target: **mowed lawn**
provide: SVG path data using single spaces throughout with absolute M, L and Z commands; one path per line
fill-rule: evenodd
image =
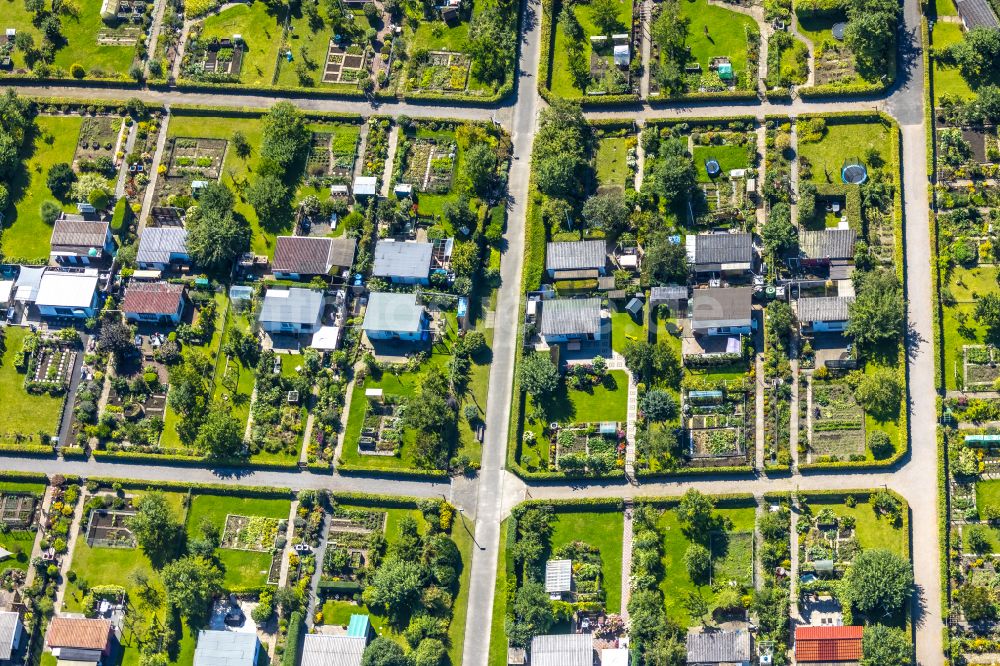
M 554 94 L 564 97 L 575 98 L 582 96 L 584 91 L 575 85 L 569 64 L 569 53 L 568 40 L 563 30 L 558 25 L 557 16 L 551 18 L 555 35 L 551 67 L 551 89 Z M 575 13 L 583 31 L 583 57 L 589 68 L 592 51 L 590 36 L 600 36 L 601 32 L 594 22 L 591 7 L 587 4 L 573 4 Z M 614 32 L 627 32 L 632 24 L 632 3 L 624 0 L 619 0 L 618 27 Z M 550 63 L 542 63 L 543 68 Z
M 664 594 L 667 617 L 682 627 L 692 626 L 696 621 L 690 615 L 684 605 L 689 595 L 695 593 L 701 595 L 713 608 L 715 595 L 710 584 L 697 585 L 691 580 L 684 562 L 684 556 L 692 541 L 683 533 L 675 508 L 669 508 L 662 513 L 659 523 L 660 528 L 664 535 L 664 551 L 663 558 L 664 576 L 660 586 Z M 721 518 L 732 522 L 732 530 L 726 533 L 753 533 L 755 528 L 756 512 L 753 506 L 729 508 L 719 508 L 714 511 Z M 746 562 L 746 551 L 736 547 L 730 549 L 713 557 L 713 569 L 740 575 L 744 575 L 741 564 Z M 752 571 L 747 571 L 743 583 L 752 580 Z
M 607 137 L 599 140 L 596 155 L 596 169 L 599 187 L 611 187 L 624 188 L 628 174 L 627 158 L 629 141 L 629 137 Z
M 79 11 L 76 17 L 60 12 L 61 32 L 66 42 L 55 51 L 53 66 L 63 70 L 63 76 L 69 77 L 72 64 L 79 64 L 84 67 L 89 77 L 111 78 L 127 76 L 135 54 L 135 46 L 121 46 L 101 45 L 97 44 L 97 33 L 104 25 L 100 17 L 101 1 L 87 0 L 75 4 Z M 42 42 L 42 35 L 32 22 L 32 14 L 26 10 L 21 0 L 0 0 L 0 29 L 14 28 L 18 33 L 26 33 L 32 36 L 36 49 Z M 27 68 L 21 49 L 15 49 L 13 59 L 14 67 L 18 69 Z
M 0 363 L 0 395 L 2 399 L 3 407 L 0 411 L 0 442 L 12 442 L 14 433 L 28 436 L 34 444 L 40 443 L 38 437 L 39 431 L 54 434 L 63 405 L 63 397 L 52 397 L 47 394 L 35 395 L 29 394 L 23 387 L 25 375 L 18 372 L 14 364 L 14 358 L 21 348 L 29 330 L 21 327 L 6 327 L 5 332 L 3 354 Z
M 908 530 L 903 526 L 895 527 L 887 518 L 877 516 L 869 501 L 858 498 L 855 507 L 849 507 L 839 498 L 833 499 L 820 496 L 805 497 L 815 515 L 825 508 L 829 508 L 839 517 L 855 517 L 855 533 L 862 548 L 869 549 L 877 548 L 889 550 L 909 560 L 910 555 Z M 904 513 L 907 508 L 904 503 Z
M 84 530 L 77 541 L 70 567 L 76 574 L 75 582 L 67 582 L 64 611 L 78 613 L 82 611 L 81 602 L 84 595 L 79 584 L 84 583 L 90 587 L 101 585 L 120 585 L 126 588 L 130 602 L 134 605 L 134 617 L 141 618 L 136 629 L 151 618 L 156 618 L 157 622 L 163 623 L 165 610 L 162 603 L 148 604 L 146 600 L 164 600 L 164 590 L 159 573 L 140 549 L 92 547 L 87 545 Z M 191 663 L 196 641 L 187 623 L 182 623 L 183 627 L 177 653 L 169 663 L 183 665 Z M 138 666 L 141 651 L 138 641 L 130 640 L 123 647 L 121 666 Z M 179 520 L 182 515 L 181 505 L 183 496 L 177 493 L 167 493 L 166 497 L 173 510 L 175 518 Z M 149 595 L 142 594 L 143 580 L 148 581 L 148 587 L 151 591 Z
M 258 119 L 241 119 L 216 116 L 194 116 L 172 115 L 168 129 L 168 137 L 210 138 L 230 140 L 236 131 L 242 132 L 252 147 L 252 154 L 244 161 L 228 145 L 224 162 L 221 181 L 236 193 L 235 211 L 247 218 L 253 228 L 252 249 L 255 253 L 273 257 L 277 234 L 291 234 L 291 227 L 277 227 L 260 222 L 253 208 L 246 199 L 244 183 L 250 182 L 259 163 L 259 152 L 262 135 L 262 122 Z M 253 6 L 263 6 L 262 2 Z
M 577 541 L 581 541 L 599 549 L 602 562 L 602 586 L 605 592 L 605 606 L 608 613 L 617 613 L 621 612 L 622 558 L 622 544 L 624 525 L 623 515 L 620 511 L 597 512 L 561 512 L 556 512 L 550 544 L 553 554 L 562 546 Z
M 267 3 L 258 2 L 249 5 L 239 4 L 205 19 L 202 34 L 203 40 L 210 40 L 214 38 L 231 38 L 235 34 L 241 34 L 245 46 L 239 78 L 241 83 L 253 86 L 271 86 L 276 67 L 282 32 L 281 23 L 283 17 L 274 13 Z
M 468 53 L 468 35 L 470 22 L 460 21 L 452 25 L 437 20 L 431 21 L 425 19 L 419 5 L 406 5 L 408 17 L 415 20 L 416 29 L 411 32 L 411 21 L 405 21 L 406 26 L 404 34 L 410 35 L 407 41 L 412 45 L 409 49 L 409 53 L 415 53 L 422 50 L 433 51 L 445 50 L 460 53 Z M 474 71 L 470 70 L 468 84 L 468 92 L 495 91 L 496 86 L 482 81 L 475 76 Z M 473 5 L 473 21 L 477 15 L 496 4 L 495 0 L 477 0 Z M 355 24 L 360 23 L 363 28 L 368 28 L 368 21 L 362 12 L 355 12 Z
M 14 207 L 5 213 L 0 247 L 6 259 L 48 259 L 52 227 L 44 223 L 40 216 L 40 207 L 43 201 L 56 199 L 46 184 L 49 169 L 58 162 L 72 163 L 83 119 L 79 116 L 52 117 L 40 116 L 36 118 L 37 131 L 23 167 L 8 186 Z M 65 210 L 75 210 L 75 206 L 63 204 Z
M 734 74 L 738 77 L 747 69 L 748 63 L 747 57 L 748 45 L 746 37 L 747 27 L 757 33 L 758 27 L 755 21 L 750 17 L 724 8 L 709 4 L 706 0 L 680 0 L 679 5 L 681 16 L 689 19 L 687 42 L 690 52 L 689 62 L 699 62 L 704 72 L 708 72 L 712 57 L 727 56 L 732 63 Z M 756 80 L 756 71 L 752 77 Z
M 697 178 L 699 182 L 710 182 L 714 179 L 707 174 L 706 161 L 715 160 L 719 165 L 723 176 L 735 169 L 744 169 L 750 166 L 748 160 L 748 150 L 746 146 L 730 145 L 713 145 L 711 146 L 695 146 L 693 150 L 693 159 L 697 172 Z
M 863 161 L 868 148 L 876 149 L 882 160 L 887 163 L 891 155 L 890 144 L 890 128 L 876 118 L 869 122 L 857 122 L 839 123 L 827 118 L 827 129 L 822 139 L 817 142 L 805 142 L 800 139 L 798 143 L 799 154 L 810 161 L 812 171 L 810 181 L 818 183 L 831 182 L 835 184 L 842 184 L 841 169 L 848 160 L 858 159 Z M 893 166 L 886 164 L 891 170 Z
M 944 287 L 955 300 L 955 305 L 944 305 L 942 314 L 944 359 L 942 368 L 947 390 L 957 390 L 964 382 L 963 373 L 963 346 L 985 344 L 986 329 L 974 318 L 975 302 L 979 297 L 996 289 L 997 268 L 993 266 L 977 266 L 969 269 L 961 268 L 953 269 Z M 964 323 L 959 322 L 964 316 Z
M 962 98 L 971 98 L 974 94 L 969 82 L 965 79 L 956 65 L 942 63 L 939 58 L 933 58 L 933 87 L 936 101 L 940 100 L 945 94 L 956 95 Z M 962 41 L 963 37 L 963 32 L 961 24 L 939 21 L 934 24 L 932 36 L 933 47 L 936 53 L 942 53 L 949 47 Z M 952 0 L 938 0 L 939 4 L 946 2 L 950 4 Z
M 192 499 L 187 521 L 188 533 L 196 533 L 202 520 L 206 520 L 219 529 L 221 535 L 225 527 L 227 516 L 231 514 L 252 517 L 257 516 L 288 520 L 291 504 L 290 499 L 241 498 L 228 496 L 198 495 Z M 260 587 L 266 583 L 272 558 L 270 550 L 264 552 L 227 549 L 220 548 L 217 552 L 221 562 L 225 568 L 222 584 L 226 589 Z

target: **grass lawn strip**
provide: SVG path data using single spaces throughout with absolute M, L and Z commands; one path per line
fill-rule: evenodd
M 15 435 L 19 435 L 22 442 L 26 439 L 28 443 L 40 444 L 38 432 L 55 433 L 64 401 L 63 397 L 54 397 L 47 394 L 36 395 L 30 394 L 24 388 L 25 375 L 17 371 L 13 359 L 21 349 L 29 330 L 21 327 L 7 327 L 5 331 L 5 346 L 0 362 L 0 393 L 3 397 L 4 408 L 0 412 L 0 443 L 16 443 Z

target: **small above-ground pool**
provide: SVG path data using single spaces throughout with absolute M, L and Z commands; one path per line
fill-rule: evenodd
M 705 165 L 706 171 L 708 176 L 713 178 L 718 176 L 721 172 L 721 168 L 717 160 L 713 159 L 709 159 L 705 161 Z
M 866 167 L 862 164 L 858 163 L 845 164 L 842 170 L 842 179 L 845 184 L 862 184 L 867 181 L 868 176 Z
M 839 41 L 843 41 L 844 37 L 845 31 L 847 24 L 846 22 L 838 22 L 833 25 L 831 29 L 834 38 Z
M 817 577 L 814 573 L 805 573 L 800 576 L 800 582 L 806 584 L 811 583 L 819 579 Z

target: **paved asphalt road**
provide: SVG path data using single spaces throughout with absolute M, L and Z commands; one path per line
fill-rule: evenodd
M 531 150 L 539 111 L 544 103 L 537 94 L 541 12 L 538 0 L 524 0 L 525 17 L 515 95 L 495 108 L 399 102 L 370 105 L 366 102 L 296 96 L 291 100 L 305 110 L 350 112 L 499 121 L 511 132 L 515 150 L 509 178 L 507 249 L 501 263 L 502 284 L 498 298 L 482 469 L 477 479 L 459 478 L 450 483 L 387 479 L 370 476 L 317 475 L 306 472 L 256 471 L 2 457 L 4 469 L 98 476 L 127 476 L 151 481 L 223 482 L 293 488 L 322 488 L 344 492 L 372 492 L 421 497 L 446 496 L 475 519 L 477 548 L 473 561 L 463 663 L 467 666 L 487 666 L 501 518 L 530 494 L 532 498 L 631 497 L 676 495 L 692 487 L 714 493 L 891 487 L 910 503 L 916 589 L 913 612 L 918 663 L 927 666 L 943 663 L 937 503 L 937 463 L 932 319 L 933 285 L 931 277 L 922 63 L 920 52 L 918 0 L 906 0 L 900 77 L 890 95 L 878 100 L 799 100 L 778 104 L 753 100 L 739 103 L 673 103 L 652 107 L 640 105 L 586 112 L 590 118 L 631 118 L 640 122 L 649 118 L 780 114 L 794 116 L 805 113 L 879 109 L 895 116 L 901 127 L 904 198 L 905 273 L 910 332 L 907 340 L 911 454 L 895 469 L 883 472 L 819 473 L 771 478 L 760 476 L 681 479 L 633 486 L 619 482 L 525 483 L 504 469 L 510 410 Z M 162 104 L 197 104 L 266 108 L 282 98 L 270 95 L 79 87 L 72 85 L 18 86 L 23 94 L 112 100 L 132 96 Z

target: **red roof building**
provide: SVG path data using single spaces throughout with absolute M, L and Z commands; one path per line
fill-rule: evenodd
M 164 282 L 132 282 L 126 289 L 121 309 L 125 312 L 127 318 L 132 322 L 171 323 L 175 325 L 180 321 L 184 306 L 184 285 Z
M 841 666 L 858 663 L 862 655 L 862 642 L 863 626 L 798 626 L 795 632 L 795 661 L 800 664 L 823 665 L 827 664 Z

